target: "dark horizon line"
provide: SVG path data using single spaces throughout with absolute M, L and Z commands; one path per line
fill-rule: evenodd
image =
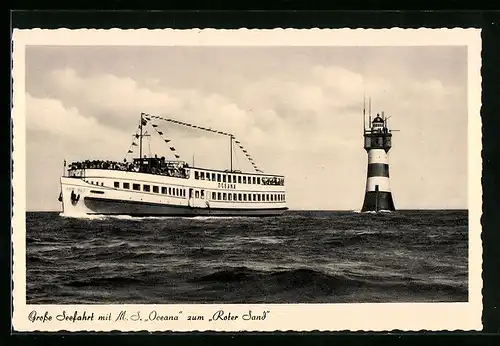
M 286 212 L 352 212 L 367 213 L 371 212 L 361 212 L 360 210 L 348 209 L 290 209 Z M 442 209 L 436 208 L 419 208 L 415 209 L 398 209 L 390 213 L 401 211 L 468 211 L 468 208 L 446 208 Z M 42 213 L 45 212 L 49 213 L 56 212 L 62 212 L 62 210 L 26 210 L 25 213 L 32 212 Z

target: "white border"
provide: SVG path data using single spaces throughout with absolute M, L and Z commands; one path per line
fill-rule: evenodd
M 481 47 L 480 30 L 474 29 L 351 29 L 329 30 L 317 29 L 303 30 L 289 29 L 255 30 L 242 29 L 236 30 L 170 30 L 118 30 L 72 30 L 66 29 L 50 30 L 35 29 L 13 31 L 13 147 L 13 235 L 13 312 L 12 323 L 14 331 L 144 331 L 278 331 L 342 331 L 374 331 L 397 330 L 409 331 L 428 330 L 481 330 L 482 300 L 482 252 L 480 219 L 482 206 L 481 165 L 481 121 L 480 117 L 481 95 Z M 141 305 L 26 305 L 26 242 L 25 213 L 26 209 L 25 168 L 25 45 L 139 45 L 158 46 L 162 45 L 197 46 L 404 46 L 455 45 L 468 46 L 468 179 L 469 219 L 469 303 L 462 303 L 292 304 L 231 305 L 225 304 Z M 130 314 L 139 311 L 143 317 L 153 310 L 162 315 L 176 315 L 180 318 L 176 321 L 68 322 L 59 322 L 54 318 L 64 310 L 71 315 L 75 311 L 98 314 L 112 312 L 114 319 L 120 310 L 127 310 Z M 235 321 L 208 321 L 210 317 L 219 309 L 241 316 Z M 264 321 L 245 321 L 241 318 L 250 309 L 254 314 L 267 310 L 271 311 Z M 53 318 L 51 322 L 30 322 L 27 315 L 34 310 L 42 316 L 46 310 Z M 205 321 L 186 321 L 186 315 L 204 315 Z

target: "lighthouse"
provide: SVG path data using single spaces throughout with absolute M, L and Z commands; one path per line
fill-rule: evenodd
M 377 114 L 373 121 L 371 119 L 371 99 L 368 125 L 368 129 L 366 125 L 365 109 L 363 109 L 364 147 L 368 156 L 368 162 L 366 188 L 363 206 L 361 212 L 372 211 L 376 212 L 383 211 L 395 211 L 395 208 L 390 187 L 389 172 L 389 162 L 388 153 L 391 148 L 392 130 L 388 130 L 387 122 L 388 118 L 384 117 L 384 112 Z

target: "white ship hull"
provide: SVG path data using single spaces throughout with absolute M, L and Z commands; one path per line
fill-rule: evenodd
M 92 214 L 105 215 L 160 216 L 275 216 L 283 214 L 288 208 L 286 207 L 284 186 L 276 185 L 244 184 L 238 184 L 204 180 L 195 180 L 192 173 L 189 179 L 126 171 L 99 169 L 85 169 L 79 177 L 61 177 L 61 200 L 63 208 L 63 214 L 67 216 L 79 216 Z M 238 173 L 219 173 L 223 175 L 232 176 Z M 144 185 L 148 186 L 149 191 L 144 191 Z M 141 187 L 137 190 L 133 190 L 135 186 Z

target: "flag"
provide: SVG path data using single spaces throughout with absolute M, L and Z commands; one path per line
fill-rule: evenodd
M 136 146 L 138 145 L 134 142 L 133 141 L 132 146 Z
M 139 134 L 135 134 L 135 138 L 138 139 L 139 138 Z
M 148 122 L 144 119 L 143 118 L 141 123 L 144 127 L 147 123 Z
M 156 128 L 158 125 L 154 124 L 151 125 Z
M 163 140 L 167 143 L 169 143 L 171 141 L 168 139 Z
M 128 150 L 128 153 L 133 153 L 133 151 L 132 150 Z
M 180 156 L 176 154 L 174 155 L 178 160 L 180 157 Z
M 170 147 L 171 152 L 172 151 L 175 151 L 175 148 L 174 147 Z
M 159 131 L 157 131 L 159 135 L 163 135 L 163 132 Z

